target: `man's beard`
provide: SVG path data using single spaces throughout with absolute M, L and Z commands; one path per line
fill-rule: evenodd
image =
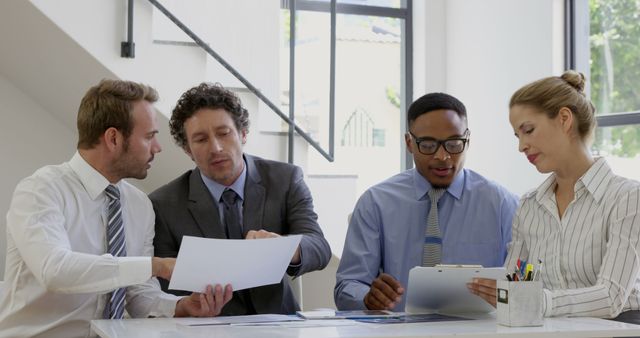
M 115 161 L 113 166 L 115 174 L 122 179 L 127 178 L 144 179 L 147 175 L 147 169 L 146 167 L 149 161 L 139 165 L 139 167 L 135 157 L 131 156 L 129 148 L 129 140 L 127 139 L 124 144 L 123 151 L 120 157 Z

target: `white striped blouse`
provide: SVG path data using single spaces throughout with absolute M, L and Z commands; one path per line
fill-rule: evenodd
M 600 157 L 576 183 L 574 189 L 574 199 L 565 210 L 564 216 L 560 220 L 555 197 L 555 178 L 553 174 L 535 190 L 523 196 L 513 222 L 513 236 L 506 263 L 507 271 L 514 271 L 518 257 L 536 265 L 541 261 L 539 280 L 544 283 L 544 316 L 586 316 L 612 318 L 625 311 L 640 309 L 640 214 L 640 183 L 614 174 L 604 159 Z

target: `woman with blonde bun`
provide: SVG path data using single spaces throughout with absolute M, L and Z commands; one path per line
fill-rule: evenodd
M 594 158 L 589 150 L 596 124 L 594 106 L 584 94 L 585 79 L 583 74 L 570 70 L 558 77 L 547 77 L 524 86 L 514 93 L 510 101 L 509 119 L 519 143 L 519 149 L 540 173 L 551 173 L 539 187 L 523 196 L 513 221 L 513 236 L 505 266 L 513 272 L 518 260 L 532 262 L 538 271 L 536 279 L 543 282 L 543 316 L 590 316 L 639 323 L 640 297 L 640 183 L 614 174 L 604 158 Z M 495 280 L 477 279 L 468 285 L 469 289 L 495 306 Z

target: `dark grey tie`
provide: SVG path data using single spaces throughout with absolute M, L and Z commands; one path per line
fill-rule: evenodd
M 105 190 L 108 200 L 107 246 L 108 253 L 115 257 L 119 257 L 126 256 L 125 236 L 121 210 L 120 197 L 120 193 L 117 187 L 113 185 L 109 185 Z M 122 319 L 124 311 L 126 288 L 119 288 L 110 293 L 103 315 L 104 319 Z
M 237 203 L 240 198 L 234 190 L 230 189 L 226 189 L 221 196 L 222 203 L 224 204 L 224 218 L 226 229 L 226 234 L 228 239 L 243 239 L 242 228 L 240 221 L 240 211 Z M 243 305 L 243 314 L 251 315 L 257 313 L 253 305 L 249 289 L 234 292 L 234 297 L 240 300 Z
M 242 232 L 242 227 L 240 223 L 240 218 L 239 209 L 237 205 L 237 201 L 239 197 L 236 192 L 231 189 L 226 189 L 223 193 L 221 199 L 224 205 L 224 216 L 226 231 L 227 238 L 232 239 L 243 239 Z
M 438 217 L 438 201 L 446 190 L 444 189 L 432 189 L 428 193 L 431 203 L 431 208 L 428 217 L 428 222 L 425 235 L 422 266 L 431 267 L 441 263 L 442 241 Z

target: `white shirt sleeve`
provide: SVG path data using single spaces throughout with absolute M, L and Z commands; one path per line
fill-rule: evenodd
M 96 255 L 73 251 L 67 230 L 65 217 L 62 211 L 65 207 L 64 200 L 58 191 L 49 184 L 38 180 L 26 179 L 20 183 L 16 189 L 7 218 L 7 226 L 26 265 L 40 283 L 49 291 L 64 293 L 78 293 L 107 292 L 117 288 L 147 281 L 151 276 L 151 257 L 114 257 L 108 254 Z
M 166 293 L 161 290 L 158 280 L 154 277 L 149 279 L 144 283 L 131 286 L 127 288 L 127 311 L 132 317 L 137 318 L 152 316 L 155 317 L 173 317 L 175 314 L 175 310 L 177 302 L 181 297 Z M 155 218 L 151 203 L 147 198 L 144 208 L 139 208 L 139 212 L 142 213 L 144 209 L 149 211 L 144 220 L 146 229 L 144 239 L 143 256 L 153 256 L 154 251 L 153 244 L 153 240 L 155 233 Z
M 547 305 L 544 316 L 560 316 L 565 315 L 613 318 L 621 313 L 634 286 L 640 270 L 640 214 L 640 189 L 633 189 L 618 200 L 610 216 L 607 248 L 594 286 L 574 289 L 545 290 Z

